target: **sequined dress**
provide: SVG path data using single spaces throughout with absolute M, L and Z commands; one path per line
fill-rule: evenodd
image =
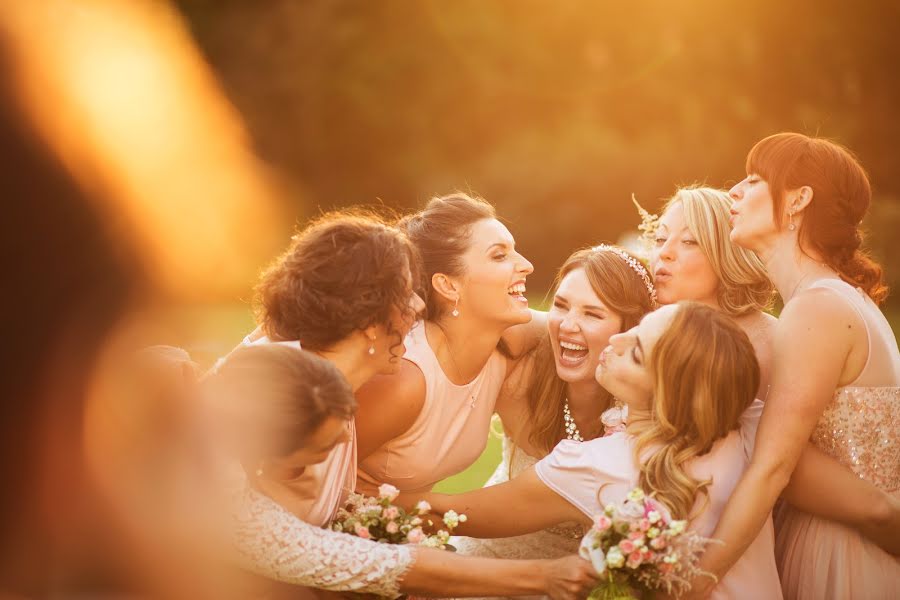
M 852 384 L 835 390 L 833 399 L 820 418 L 811 439 L 816 446 L 883 490 L 900 496 L 900 385 L 900 354 L 889 325 L 873 302 L 858 290 L 841 281 L 824 280 L 814 284 L 838 293 L 853 305 L 866 324 L 869 340 L 869 357 L 861 374 Z M 776 553 L 785 598 L 803 600 L 848 599 L 884 600 L 900 598 L 900 559 L 891 556 L 854 530 L 834 522 L 809 515 L 783 503 L 775 513 Z

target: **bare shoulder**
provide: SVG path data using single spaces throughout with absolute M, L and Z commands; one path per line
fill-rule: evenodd
M 379 375 L 374 377 L 356 391 L 358 405 L 356 417 L 359 461 L 363 459 L 376 449 L 410 429 L 421 413 L 425 402 L 426 386 L 424 375 L 416 365 L 406 360 L 401 360 L 401 365 L 396 373 L 388 375 Z
M 840 334 L 863 326 L 861 319 L 852 305 L 845 299 L 827 288 L 819 287 L 813 287 L 800 293 L 786 304 L 777 323 L 777 330 L 780 334 L 788 332 L 792 333 L 814 330 Z
M 532 319 L 527 323 L 516 325 L 507 329 L 502 335 L 502 339 L 506 345 L 514 359 L 522 356 L 535 347 L 540 339 L 542 334 L 546 333 L 547 321 L 547 313 L 531 309 Z

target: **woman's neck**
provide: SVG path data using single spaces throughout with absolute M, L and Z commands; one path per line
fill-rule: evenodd
M 464 385 L 470 382 L 481 372 L 500 341 L 503 330 L 487 328 L 484 324 L 465 319 L 461 320 L 450 317 L 434 321 L 425 321 L 425 330 L 428 343 L 434 352 L 443 371 L 455 385 Z
M 788 301 L 814 281 L 826 277 L 837 277 L 836 272 L 825 264 L 817 253 L 804 252 L 794 238 L 790 236 L 781 236 L 773 243 L 757 252 L 765 266 L 769 277 L 775 286 L 784 303 Z
M 314 353 L 332 362 L 348 381 L 352 389 L 355 393 L 359 388 L 376 374 L 375 366 L 366 351 L 355 344 L 339 345 Z
M 610 397 L 600 385 L 593 380 L 576 382 L 567 382 L 565 386 L 566 390 L 566 396 L 571 414 L 579 430 L 586 439 L 596 437 L 600 432 L 600 417 L 610 404 Z

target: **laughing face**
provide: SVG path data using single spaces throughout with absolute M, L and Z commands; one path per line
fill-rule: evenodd
M 469 249 L 462 257 L 464 272 L 458 282 L 460 288 L 458 310 L 468 318 L 472 317 L 499 324 L 506 327 L 530 321 L 531 317 L 527 302 L 525 285 L 527 276 L 533 272 L 533 266 L 527 259 L 516 251 L 514 238 L 507 228 L 496 219 L 484 219 L 472 225 Z
M 600 353 L 608 344 L 610 336 L 620 331 L 623 319 L 603 303 L 592 287 L 584 270 L 580 268 L 570 272 L 561 280 L 554 297 L 553 305 L 548 314 L 548 327 L 558 375 L 562 380 L 571 383 L 592 380 Z

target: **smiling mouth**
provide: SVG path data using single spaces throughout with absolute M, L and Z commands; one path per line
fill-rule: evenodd
M 570 367 L 574 367 L 580 365 L 587 359 L 589 352 L 588 347 L 580 344 L 566 341 L 559 341 L 560 355 L 560 363 L 565 366 Z
M 513 285 L 508 288 L 508 295 L 512 297 L 516 301 L 527 304 L 527 299 L 525 295 L 526 287 L 524 283 L 518 283 Z

